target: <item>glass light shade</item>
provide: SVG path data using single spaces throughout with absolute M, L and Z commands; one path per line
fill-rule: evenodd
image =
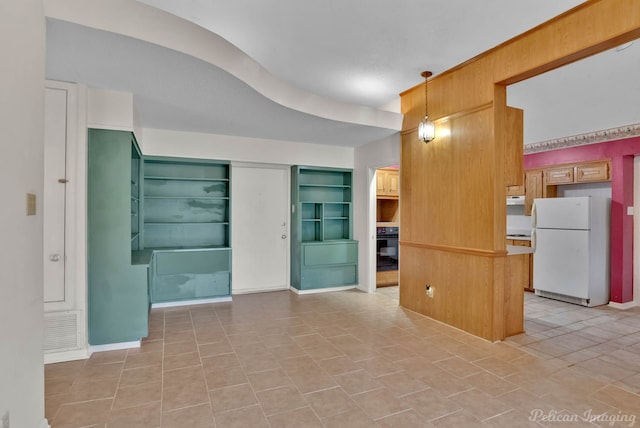
M 425 116 L 424 120 L 419 124 L 418 131 L 418 136 L 420 141 L 427 143 L 431 141 L 435 138 L 435 124 L 430 120 L 428 116 Z

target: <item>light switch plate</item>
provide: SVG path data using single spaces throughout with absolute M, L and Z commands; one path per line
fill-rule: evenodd
M 36 215 L 36 195 L 32 193 L 27 193 L 26 211 L 26 215 L 29 216 Z
M 634 214 L 634 207 L 632 206 L 628 206 L 627 209 L 627 215 L 633 216 Z

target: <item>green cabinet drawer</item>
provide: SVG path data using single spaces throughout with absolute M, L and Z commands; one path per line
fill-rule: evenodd
M 209 298 L 226 296 L 230 296 L 230 272 L 217 272 L 205 274 L 183 274 L 161 275 L 155 276 L 153 286 L 153 303 L 157 303 L 204 298 Z
M 182 251 L 156 251 L 155 256 L 156 274 L 161 275 L 184 274 L 203 274 L 221 271 L 230 271 L 230 249 L 222 249 L 220 250 Z
M 318 288 L 342 286 L 355 284 L 357 281 L 357 265 L 353 265 L 325 267 L 317 268 L 303 269 L 302 274 L 302 279 L 303 289 L 314 289 Z
M 353 264 L 357 263 L 358 251 L 357 241 L 350 241 L 346 242 L 339 242 L 331 243 L 325 242 L 321 244 L 302 244 L 303 258 L 303 266 L 307 267 L 312 266 L 317 266 L 339 264 Z

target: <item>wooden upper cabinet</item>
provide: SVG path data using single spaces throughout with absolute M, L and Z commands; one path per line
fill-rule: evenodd
M 521 196 L 525 194 L 525 190 L 524 179 L 523 180 L 523 184 L 521 185 L 515 185 L 507 186 L 507 190 L 506 195 L 509 196 Z
M 593 182 L 610 181 L 610 163 L 607 159 L 602 161 L 579 163 L 578 164 L 564 165 L 545 169 L 545 185 L 555 185 L 579 183 Z
M 379 169 L 376 171 L 377 195 L 379 197 L 388 197 L 397 198 L 399 195 L 399 175 L 397 169 Z
M 606 181 L 610 180 L 610 173 L 609 162 L 600 162 L 589 164 L 583 164 L 575 166 L 575 182 L 583 183 L 584 182 L 591 182 Z
M 531 215 L 532 206 L 535 198 L 540 198 L 544 197 L 543 184 L 543 170 L 530 170 L 525 172 L 525 215 Z
M 574 166 L 564 166 L 561 167 L 545 169 L 545 184 L 550 185 L 569 184 L 574 182 Z

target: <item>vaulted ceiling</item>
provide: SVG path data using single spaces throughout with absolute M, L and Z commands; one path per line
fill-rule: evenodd
M 397 133 L 400 128 L 399 93 L 421 82 L 420 72 L 427 69 L 439 74 L 583 2 L 579 0 L 448 0 L 332 0 L 321 2 L 294 0 L 45 0 L 47 23 L 47 77 L 133 93 L 142 127 L 147 127 L 355 147 Z M 634 77 L 640 67 L 640 43 L 634 43 L 509 87 L 509 104 L 525 109 L 525 143 L 560 137 L 640 122 L 640 109 L 633 108 L 640 86 Z

